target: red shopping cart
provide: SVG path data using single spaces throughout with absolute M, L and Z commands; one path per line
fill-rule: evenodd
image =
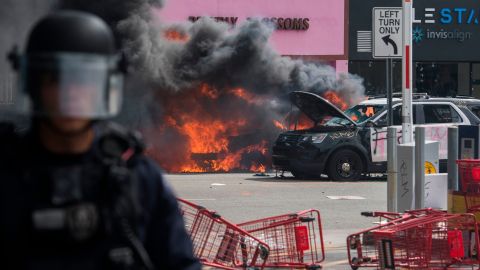
M 388 226 L 394 225 L 416 217 L 430 213 L 436 212 L 436 210 L 428 209 L 424 209 L 420 210 L 410 211 L 405 213 L 385 212 L 380 211 L 372 212 L 362 212 L 361 215 L 368 217 L 378 217 L 377 225 L 350 235 L 347 238 L 347 252 L 349 263 L 352 269 L 357 269 L 360 267 L 369 267 L 378 268 L 379 264 L 379 260 L 377 251 L 373 237 L 372 231 Z
M 242 223 L 237 225 L 268 244 L 270 248 L 270 253 L 265 267 L 283 267 L 296 268 L 321 269 L 320 263 L 324 261 L 325 256 L 321 220 L 319 211 L 315 210 L 306 210 L 297 213 L 275 216 L 247 222 Z
M 480 159 L 467 159 L 463 160 L 457 160 L 456 163 L 458 164 L 459 176 L 461 187 L 461 191 L 469 193 L 480 193 Z
M 465 204 L 467 212 L 480 212 L 480 160 L 474 159 L 469 159 L 467 160 L 457 160 L 458 167 L 459 171 L 459 177 L 461 185 L 461 190 L 463 194 L 465 200 Z
M 184 219 L 186 228 L 192 240 L 193 244 L 194 253 L 201 261 L 205 265 L 211 266 L 224 269 L 236 269 L 241 268 L 245 269 L 255 267 L 263 269 L 270 253 L 270 249 L 268 245 L 254 236 L 235 225 L 227 221 L 216 213 L 182 199 L 178 199 L 180 209 Z
M 384 212 L 379 211 L 375 212 L 362 212 L 361 215 L 369 217 L 378 217 L 379 219 L 376 225 L 372 227 L 350 235 L 347 238 L 347 252 L 349 263 L 352 269 L 357 269 L 361 267 L 378 268 L 380 267 L 380 259 L 377 244 L 374 237 L 374 232 L 383 228 L 386 228 L 407 222 L 407 221 L 417 219 L 426 216 L 445 215 L 444 211 L 427 208 L 428 209 L 411 210 L 404 213 Z
M 379 269 L 433 269 L 462 268 L 474 266 L 479 266 L 478 249 L 478 229 L 475 217 L 471 214 L 450 214 L 440 211 L 426 209 L 422 210 L 411 211 L 402 215 L 389 215 L 386 222 L 368 230 L 363 231 L 363 242 L 359 242 L 359 234 L 350 235 L 347 239 L 347 244 L 358 252 L 356 260 L 352 259 L 349 251 L 349 258 L 352 269 L 357 269 L 361 267 L 371 267 Z M 365 233 L 368 233 L 368 240 L 365 240 Z
M 475 213 L 480 212 L 480 193 L 472 192 L 464 192 L 463 194 L 465 201 L 466 211 L 469 213 Z
M 415 218 L 393 225 L 383 227 L 372 232 L 380 262 L 380 269 L 395 269 L 395 267 L 411 269 L 433 269 L 462 268 L 475 266 L 479 268 L 480 264 L 478 253 L 478 227 L 474 215 L 470 214 L 445 214 L 433 214 Z

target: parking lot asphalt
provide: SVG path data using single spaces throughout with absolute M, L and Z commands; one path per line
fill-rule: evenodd
M 256 176 L 252 174 L 234 174 L 169 174 L 165 177 L 173 188 L 177 196 L 216 211 L 224 217 L 234 223 L 238 223 L 270 216 L 296 212 L 307 209 L 316 209 L 320 211 L 324 238 L 326 258 L 323 264 L 323 269 L 350 269 L 347 258 L 346 237 L 350 234 L 365 228 L 371 227 L 377 219 L 362 217 L 359 212 L 366 211 L 386 211 L 386 179 L 372 178 L 364 181 L 348 182 L 334 182 L 323 179 L 296 179 L 286 174 L 284 178 L 277 178 L 274 173 L 270 173 L 266 176 Z

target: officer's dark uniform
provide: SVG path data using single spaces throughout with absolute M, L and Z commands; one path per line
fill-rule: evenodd
M 124 183 L 119 180 L 108 178 L 109 163 L 104 160 L 111 156 L 105 149 L 101 151 L 98 138 L 90 151 L 79 155 L 57 155 L 50 153 L 40 145 L 32 132 L 23 136 L 13 135 L 4 125 L 0 163 L 0 248 L 0 269 L 107 269 L 114 263 L 120 264 L 131 259 L 139 260 L 138 255 L 118 224 L 119 218 L 101 212 L 111 212 L 116 202 L 112 202 L 116 196 L 133 197 L 135 210 L 126 214 L 132 224 L 134 232 L 144 245 L 153 264 L 159 269 L 201 269 L 193 256 L 191 243 L 184 229 L 183 221 L 178 210 L 176 200 L 171 190 L 163 181 L 159 168 L 148 159 L 138 152 L 129 157 L 125 167 L 129 169 L 133 175 L 127 176 Z M 98 207 L 99 217 L 87 217 L 84 222 L 91 224 L 75 230 L 75 225 L 50 225 L 34 225 L 34 217 L 43 211 L 56 210 L 66 213 L 75 207 L 88 203 L 94 204 Z M 111 134 L 111 144 L 123 144 L 128 137 L 121 132 Z M 118 147 L 122 155 L 138 146 L 133 138 L 129 138 L 128 147 L 124 148 L 114 145 L 110 148 Z M 122 194 L 120 184 L 131 185 L 132 195 Z
M 89 150 L 81 154 L 53 154 L 43 147 L 37 132 L 37 119 L 33 118 L 32 128 L 26 132 L 19 132 L 11 125 L 0 123 L 0 269 L 201 269 L 200 264 L 193 255 L 191 242 L 187 234 L 172 190 L 163 182 L 160 168 L 142 154 L 143 144 L 135 134 L 108 122 L 96 121 L 94 125 L 95 140 Z M 77 23 L 90 15 L 78 13 L 67 13 Z

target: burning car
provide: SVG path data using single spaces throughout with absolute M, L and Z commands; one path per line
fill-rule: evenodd
M 387 98 L 374 98 L 366 100 L 344 111 L 340 110 L 328 101 L 320 96 L 310 92 L 296 91 L 289 95 L 290 101 L 305 115 L 313 122 L 310 128 L 292 130 L 280 134 L 274 144 L 272 155 L 273 167 L 278 170 L 289 171 L 296 177 L 317 177 L 323 174 L 327 174 L 331 180 L 347 181 L 360 179 L 364 173 L 386 173 L 387 141 Z M 447 130 L 450 125 L 480 125 L 480 119 L 475 112 L 480 110 L 480 100 L 471 98 L 436 98 L 423 94 L 415 94 L 413 101 L 413 111 L 414 125 L 426 125 L 426 139 L 440 141 L 439 155 L 440 159 L 440 171 L 446 171 L 447 147 Z M 397 129 L 397 136 L 399 143 L 401 139 L 401 99 L 394 97 L 393 102 L 393 124 Z

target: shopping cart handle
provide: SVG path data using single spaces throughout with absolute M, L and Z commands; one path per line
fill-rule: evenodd
M 211 216 L 214 218 L 221 218 L 221 215 L 214 211 L 211 211 Z
M 310 222 L 315 221 L 315 218 L 311 217 L 300 217 L 300 221 L 303 222 Z
M 374 213 L 375 212 L 368 211 L 366 212 L 361 212 L 361 215 L 367 217 L 371 217 L 375 216 Z

